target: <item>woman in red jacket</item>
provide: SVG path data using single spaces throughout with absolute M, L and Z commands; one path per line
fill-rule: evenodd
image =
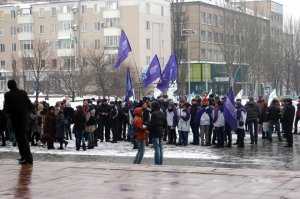
M 134 163 L 135 164 L 140 164 L 143 158 L 145 149 L 145 142 L 147 130 L 142 118 L 143 110 L 143 109 L 139 107 L 134 110 L 134 118 L 133 122 L 135 139 L 136 139 L 138 147 L 138 151 L 135 158 Z

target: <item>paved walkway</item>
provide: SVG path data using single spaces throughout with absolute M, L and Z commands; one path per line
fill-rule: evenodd
M 300 172 L 296 171 L 263 170 L 241 169 L 229 169 L 201 167 L 163 166 L 141 165 L 116 164 L 96 162 L 52 162 L 36 161 L 33 167 L 24 166 L 20 166 L 11 160 L 2 159 L 0 162 L 0 178 L 1 182 L 0 191 L 0 199 L 13 198 L 17 198 L 28 199 L 32 198 L 45 199 L 52 198 L 61 199 L 68 198 L 77 199 L 86 198 L 91 199 L 95 198 L 111 199 L 145 199 L 149 198 L 158 199 L 188 199 L 193 198 L 224 199 L 228 198 L 233 199 L 288 199 L 299 199 L 300 195 Z

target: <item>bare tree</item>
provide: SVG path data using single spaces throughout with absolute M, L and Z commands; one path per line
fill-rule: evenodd
M 35 96 L 37 102 L 38 100 L 39 94 L 41 90 L 41 82 L 43 73 L 49 66 L 49 60 L 50 54 L 49 49 L 49 45 L 47 42 L 40 40 L 35 40 L 37 41 L 33 41 L 31 48 L 33 48 L 31 50 L 27 50 L 23 52 L 23 65 L 25 66 L 25 70 L 27 70 L 32 76 L 33 80 L 35 84 L 35 91 L 36 95 Z

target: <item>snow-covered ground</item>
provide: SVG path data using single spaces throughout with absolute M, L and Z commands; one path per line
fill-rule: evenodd
M 74 140 L 70 140 L 66 150 L 61 150 L 56 149 L 52 150 L 49 150 L 45 147 L 31 147 L 31 151 L 34 153 L 43 154 L 68 155 L 85 155 L 100 156 L 123 157 L 134 157 L 137 151 L 133 149 L 132 145 L 128 142 L 110 143 L 102 142 L 104 143 L 99 143 L 98 147 L 91 149 L 76 151 L 75 144 Z M 212 150 L 208 148 L 204 147 L 190 145 L 186 147 L 173 146 L 169 145 L 164 145 L 164 157 L 169 158 L 207 159 L 218 159 L 222 158 L 214 154 Z M 18 148 L 10 145 L 5 147 L 0 147 L 0 152 L 18 152 Z M 154 157 L 154 151 L 152 147 L 146 147 L 145 153 L 145 157 Z M 55 144 L 55 148 L 58 148 L 60 146 L 57 144 Z

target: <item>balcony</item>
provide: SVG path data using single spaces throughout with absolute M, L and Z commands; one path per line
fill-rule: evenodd
M 59 13 L 57 16 L 57 20 L 60 21 L 72 21 L 73 19 L 74 18 L 72 13 Z
M 34 34 L 31 32 L 21 32 L 23 33 L 18 33 L 18 34 L 17 37 L 18 35 L 18 40 L 34 40 Z
M 57 49 L 57 56 L 60 57 L 66 57 L 75 56 L 75 52 L 74 49 Z
M 21 15 L 17 17 L 17 22 L 18 24 L 33 23 L 33 19 L 32 15 Z
M 104 20 L 106 18 L 120 18 L 120 11 L 118 10 L 104 10 L 103 12 L 103 16 Z
M 121 33 L 121 29 L 116 27 L 106 27 L 108 28 L 104 28 L 104 36 L 119 36 Z

